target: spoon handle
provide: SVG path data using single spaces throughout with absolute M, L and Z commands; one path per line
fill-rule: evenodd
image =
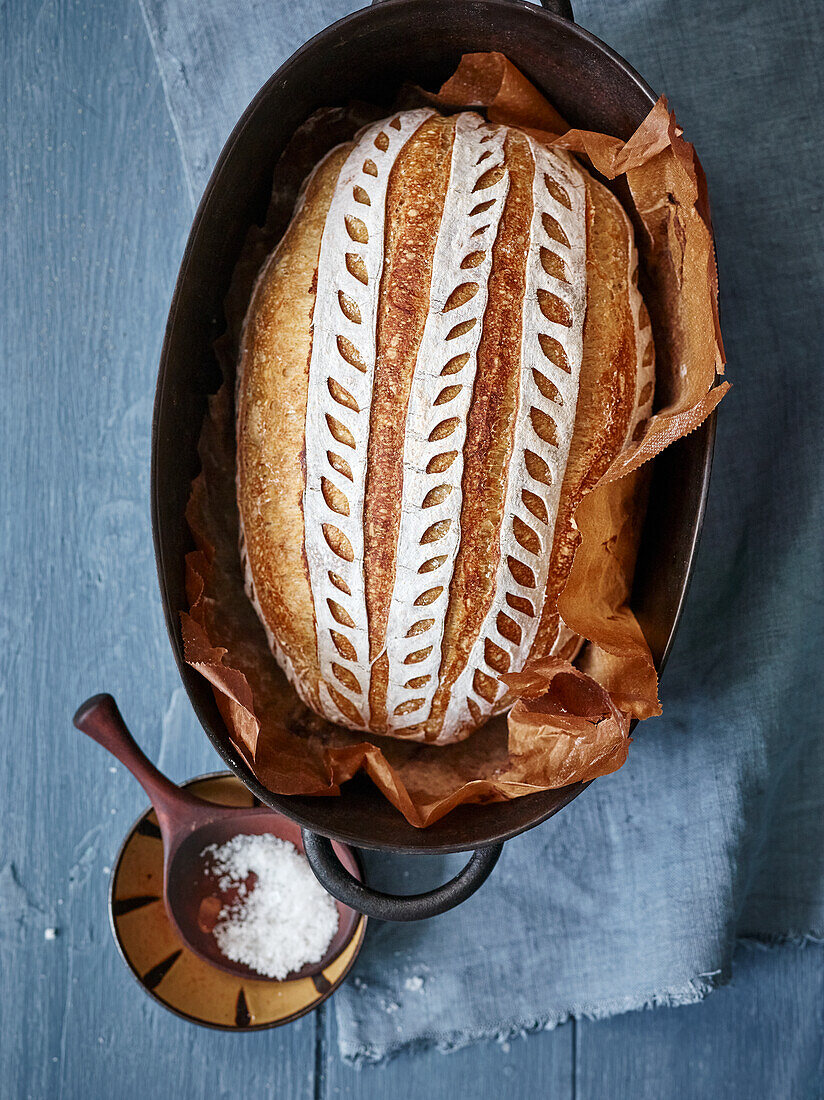
M 158 820 L 163 832 L 167 823 L 172 824 L 186 811 L 193 797 L 182 791 L 156 768 L 134 740 L 123 719 L 113 697 L 106 692 L 92 697 L 82 704 L 73 717 L 73 725 L 110 752 L 125 766 L 129 769 L 145 790 L 158 816 Z

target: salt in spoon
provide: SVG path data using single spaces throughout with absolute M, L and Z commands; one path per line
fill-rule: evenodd
M 168 916 L 181 941 L 203 960 L 238 977 L 260 981 L 273 980 L 242 963 L 230 960 L 221 952 L 212 931 L 223 904 L 214 879 L 208 874 L 208 858 L 202 854 L 210 845 L 221 845 L 238 834 L 271 834 L 290 841 L 302 852 L 299 826 L 266 807 L 225 807 L 201 799 L 175 785 L 155 767 L 135 742 L 110 694 L 97 694 L 83 703 L 72 718 L 75 726 L 114 755 L 135 776 L 145 790 L 154 808 L 162 836 L 164 855 L 163 897 Z M 360 915 L 338 901 L 338 929 L 322 959 L 288 975 L 288 980 L 316 976 L 337 957 L 348 942 Z

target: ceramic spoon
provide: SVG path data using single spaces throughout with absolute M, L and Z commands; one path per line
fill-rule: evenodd
M 299 826 L 266 807 L 227 807 L 202 800 L 172 783 L 142 752 L 126 726 L 112 695 L 100 694 L 89 698 L 74 714 L 73 725 L 110 752 L 130 770 L 144 788 L 154 808 L 162 835 L 164 854 L 163 897 L 168 915 L 182 942 L 203 960 L 235 975 L 256 980 L 268 979 L 244 964 L 230 960 L 223 955 L 212 932 L 223 903 L 215 879 L 208 874 L 208 857 L 202 854 L 209 845 L 220 845 L 238 834 L 273 834 L 294 844 L 299 851 L 303 849 Z M 360 915 L 338 901 L 339 928 L 322 960 L 287 976 L 289 980 L 317 975 L 337 956 L 349 940 Z M 350 853 L 344 848 L 338 853 L 355 874 L 360 874 Z

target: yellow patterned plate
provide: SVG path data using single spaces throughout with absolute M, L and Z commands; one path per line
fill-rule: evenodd
M 218 1029 L 240 1031 L 262 1030 L 286 1024 L 319 1007 L 345 979 L 362 946 L 367 919 L 361 916 L 339 953 L 318 975 L 280 982 L 242 979 L 209 965 L 187 949 L 173 930 L 162 899 L 163 865 L 162 842 L 154 811 L 149 809 L 135 822 L 123 842 L 112 873 L 109 901 L 111 928 L 121 955 L 143 989 L 165 1008 L 191 1022 Z M 231 773 L 220 772 L 193 779 L 182 785 L 200 797 L 223 805 L 250 806 L 259 804 L 250 791 Z M 350 851 L 358 866 L 357 855 Z

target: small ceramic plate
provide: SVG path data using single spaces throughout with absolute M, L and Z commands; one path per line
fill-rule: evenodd
M 111 928 L 121 955 L 142 988 L 165 1008 L 187 1020 L 208 1027 L 232 1031 L 260 1030 L 283 1025 L 317 1008 L 344 980 L 361 948 L 367 919 L 360 914 L 340 951 L 322 971 L 314 976 L 282 981 L 240 979 L 214 967 L 194 955 L 181 942 L 170 924 L 162 898 L 163 847 L 155 813 L 150 808 L 132 826 L 119 851 L 112 874 L 109 901 Z M 245 806 L 260 805 L 253 795 L 232 773 L 220 772 L 193 779 L 182 785 L 200 797 L 224 805 Z M 349 848 L 348 853 L 363 875 L 356 853 Z

